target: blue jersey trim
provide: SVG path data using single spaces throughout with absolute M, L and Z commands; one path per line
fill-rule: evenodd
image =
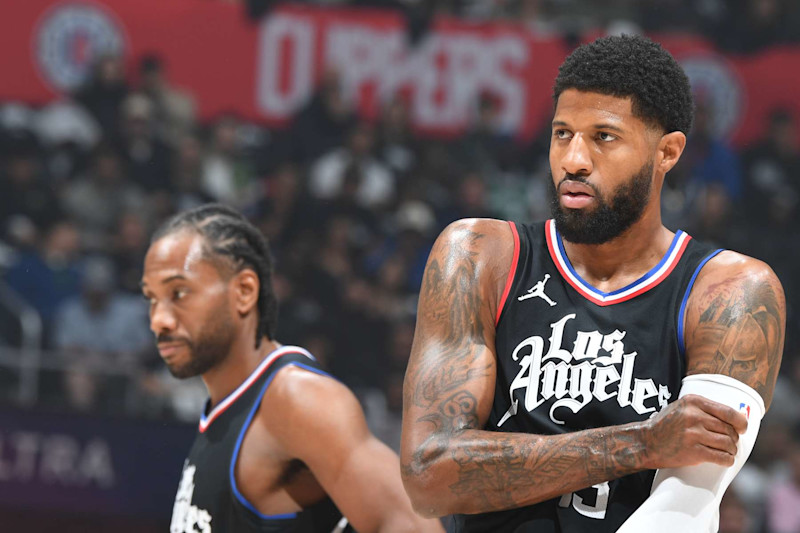
M 277 373 L 277 370 L 268 377 L 261 390 L 241 430 L 234 448 L 229 470 L 229 478 L 232 490 L 236 498 L 248 509 L 261 519 L 268 520 L 275 520 L 296 518 L 297 513 L 291 513 L 271 515 L 266 515 L 257 510 L 254 505 L 247 500 L 240 492 L 236 483 L 235 476 L 235 467 L 242 442 L 247 431 L 262 401 L 268 387 Z M 300 362 L 293 361 L 286 364 L 283 368 L 290 366 L 297 366 L 312 372 L 328 377 L 332 377 L 328 373 Z
M 679 350 L 682 357 L 685 357 L 684 326 L 685 314 L 686 305 L 695 281 L 701 270 L 706 264 L 709 261 L 725 249 L 717 249 L 704 258 L 699 264 L 691 277 L 680 306 L 679 311 L 677 329 L 677 333 Z
M 650 278 L 667 262 L 678 243 L 683 232 L 682 230 L 678 230 L 675 234 L 669 248 L 657 265 L 652 268 L 640 278 L 624 287 L 610 292 L 604 292 L 597 289 L 582 278 L 574 269 L 565 251 L 560 233 L 556 229 L 557 244 L 563 258 L 564 263 L 571 273 L 588 289 L 599 296 L 606 297 L 613 296 L 628 290 L 636 286 L 645 282 Z

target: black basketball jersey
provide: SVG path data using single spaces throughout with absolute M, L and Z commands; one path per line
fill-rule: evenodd
M 200 420 L 198 433 L 185 462 L 173 510 L 170 533 L 226 533 L 331 532 L 342 517 L 329 497 L 302 512 L 269 516 L 261 513 L 239 492 L 234 475 L 234 469 L 244 436 L 261 403 L 264 395 L 272 379 L 281 368 L 292 365 L 325 375 L 309 352 L 296 346 L 284 346 L 270 353 L 246 380 L 211 411 L 206 410 Z
M 496 338 L 497 372 L 494 403 L 485 429 L 490 431 L 553 434 L 624 424 L 649 418 L 676 399 L 685 373 L 683 350 L 683 315 L 688 294 L 700 268 L 718 252 L 695 241 L 679 230 L 662 260 L 639 280 L 610 294 L 597 290 L 581 278 L 570 263 L 553 221 L 528 225 L 510 223 L 515 242 L 514 261 L 499 308 Z M 455 521 L 457 532 L 531 532 L 540 533 L 615 532 L 649 495 L 655 471 L 644 471 L 523 508 L 493 513 L 456 516 Z

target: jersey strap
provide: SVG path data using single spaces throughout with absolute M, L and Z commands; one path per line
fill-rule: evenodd
M 296 346 L 282 346 L 267 355 L 264 359 L 247 379 L 213 409 L 207 414 L 203 414 L 199 423 L 199 432 L 204 433 L 213 421 L 219 416 L 250 388 L 264 373 L 268 371 L 275 362 L 283 356 L 290 353 L 306 355 L 311 361 L 316 359 L 306 350 Z

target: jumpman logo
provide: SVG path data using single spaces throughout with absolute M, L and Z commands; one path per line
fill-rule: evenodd
M 518 301 L 522 301 L 530 298 L 537 297 L 541 298 L 547 302 L 551 307 L 557 305 L 557 303 L 549 298 L 544 292 L 546 283 L 549 279 L 551 275 L 547 274 L 542 280 L 538 282 L 532 287 L 522 296 L 518 297 Z

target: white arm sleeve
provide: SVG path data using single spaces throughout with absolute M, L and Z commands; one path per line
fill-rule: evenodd
M 741 382 L 728 376 L 713 374 L 704 374 L 685 377 L 678 397 L 695 394 L 728 406 L 741 412 L 749 419 L 746 432 L 740 435 L 735 462 L 729 467 L 708 463 L 686 467 L 657 470 L 650 495 L 619 529 L 617 533 L 655 533 L 679 531 L 689 533 L 717 533 L 719 521 L 719 505 L 725 491 L 744 464 L 753 449 L 765 408 L 762 398 L 755 390 Z

